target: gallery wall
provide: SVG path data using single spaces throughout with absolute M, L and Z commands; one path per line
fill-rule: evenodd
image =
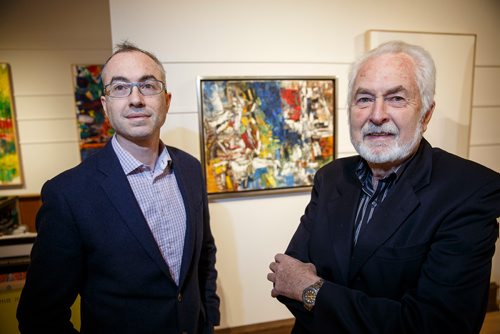
M 283 0 L 246 2 L 226 0 L 205 1 L 199 0 L 172 1 L 168 0 L 112 0 L 108 3 L 98 0 L 86 1 L 84 6 L 64 0 L 37 1 L 19 0 L 2 3 L 0 15 L 0 62 L 11 63 L 25 183 L 22 189 L 0 190 L 0 195 L 19 194 L 38 194 L 44 181 L 79 162 L 78 139 L 72 88 L 71 64 L 102 63 L 111 53 L 112 44 L 127 39 L 157 54 L 167 70 L 168 86 L 173 98 L 169 115 L 161 135 L 165 142 L 184 149 L 200 159 L 196 76 L 293 75 L 324 75 L 337 77 L 339 86 L 337 100 L 337 157 L 355 154 L 348 136 L 346 109 L 347 74 L 350 63 L 364 51 L 364 35 L 370 29 L 477 34 L 470 127 L 469 158 L 500 172 L 500 96 L 497 83 L 500 79 L 500 3 L 495 0 L 447 0 L 397 1 Z M 270 296 L 271 284 L 266 280 L 267 268 L 275 253 L 284 250 L 297 225 L 309 197 L 307 192 L 216 200 L 210 203 L 212 225 L 218 248 L 218 291 L 221 296 L 222 328 L 290 318 L 290 313 Z M 497 253 L 492 278 L 500 284 L 500 257 Z M 447 105 L 438 105 L 435 112 L 446 109 Z

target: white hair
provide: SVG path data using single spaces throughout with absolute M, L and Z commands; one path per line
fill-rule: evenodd
M 423 118 L 434 102 L 436 75 L 436 71 L 434 62 L 430 54 L 426 50 L 419 46 L 410 44 L 400 41 L 391 41 L 383 44 L 361 56 L 357 61 L 352 64 L 349 75 L 348 94 L 348 110 L 349 112 L 352 104 L 354 85 L 355 81 L 362 66 L 369 60 L 375 57 L 387 54 L 395 54 L 402 53 L 407 55 L 412 58 L 415 64 L 415 73 L 417 86 L 421 97 L 421 103 L 422 107 L 421 114 Z

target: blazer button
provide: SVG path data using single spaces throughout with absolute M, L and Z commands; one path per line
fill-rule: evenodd
M 180 292 L 177 297 L 178 302 L 182 302 L 182 295 Z

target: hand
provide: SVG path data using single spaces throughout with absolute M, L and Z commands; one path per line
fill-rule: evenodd
M 271 292 L 271 297 L 276 297 L 280 295 L 299 301 L 302 301 L 302 293 L 305 288 L 315 283 L 321 278 L 317 276 L 315 266 L 311 263 L 304 263 L 294 258 L 284 254 L 277 254 L 275 257 L 275 262 L 270 263 L 269 267 L 272 272 L 267 274 L 267 279 L 273 283 L 273 288 Z

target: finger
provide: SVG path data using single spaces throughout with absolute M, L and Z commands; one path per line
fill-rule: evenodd
M 276 265 L 278 265 L 274 262 L 272 262 L 271 264 L 270 262 L 269 269 L 274 272 L 276 271 Z
M 286 255 L 279 253 L 277 255 L 276 253 L 274 260 L 275 258 L 275 262 L 279 263 L 281 259 L 284 259 L 282 258 Z
M 307 263 L 307 266 L 308 264 L 310 270 L 316 274 L 316 268 L 314 264 L 312 263 Z
M 267 280 L 273 282 L 274 284 L 276 277 L 277 276 L 273 273 L 268 273 L 267 276 Z

